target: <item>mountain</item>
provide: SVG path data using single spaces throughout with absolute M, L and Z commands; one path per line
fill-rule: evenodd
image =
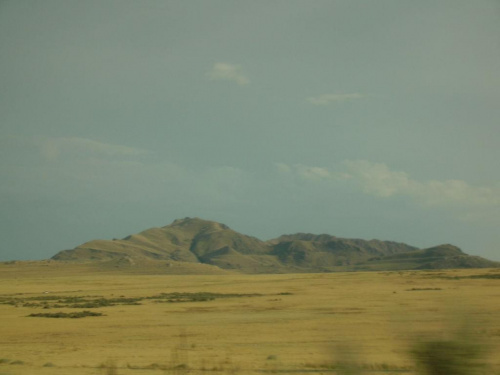
M 80 262 L 116 262 L 120 259 L 126 259 L 134 263 L 152 260 L 209 264 L 224 269 L 237 269 L 246 272 L 258 272 L 262 267 L 279 266 L 279 262 L 269 255 L 269 248 L 266 243 L 253 237 L 243 235 L 222 224 L 195 218 L 186 218 L 181 220 L 176 220 L 170 225 L 159 228 L 152 228 L 119 240 L 96 240 L 85 243 L 72 250 L 61 251 L 52 258 L 54 260 Z
M 69 262 L 106 264 L 113 267 L 132 267 L 138 264 L 142 265 L 163 264 L 167 267 L 192 266 L 202 273 L 229 270 L 247 273 L 327 272 L 362 270 L 428 269 L 447 268 L 498 267 L 500 263 L 490 261 L 479 257 L 469 256 L 453 245 L 442 245 L 427 249 L 421 249 L 402 243 L 376 240 L 346 239 L 324 234 L 317 235 L 306 233 L 288 234 L 265 242 L 253 237 L 239 233 L 220 223 L 194 218 L 176 219 L 172 224 L 159 228 L 153 228 L 126 237 L 122 239 L 89 241 L 71 250 L 64 250 L 55 255 L 52 260 Z

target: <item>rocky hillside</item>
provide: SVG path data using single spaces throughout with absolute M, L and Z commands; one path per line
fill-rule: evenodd
M 204 265 L 247 273 L 323 272 L 362 270 L 420 269 L 486 267 L 498 267 L 499 263 L 468 255 L 452 245 L 443 245 L 427 249 L 421 249 L 402 243 L 375 240 L 347 239 L 324 234 L 318 235 L 303 233 L 284 235 L 266 242 L 237 232 L 222 224 L 197 218 L 184 218 L 162 228 L 152 228 L 122 239 L 106 240 L 95 240 L 82 244 L 74 249 L 61 251 L 52 258 L 53 260 L 75 262 L 105 262 L 120 267 L 125 265 L 132 266 L 138 263 L 164 262 L 167 266 L 172 264 L 195 265 Z

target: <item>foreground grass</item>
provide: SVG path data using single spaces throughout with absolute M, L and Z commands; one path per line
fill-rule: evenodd
M 3 276 L 0 268 L 0 343 L 0 374 L 77 374 L 232 373 L 330 373 L 346 374 L 367 373 L 452 374 L 499 373 L 500 331 L 498 270 L 480 270 L 286 275 L 252 275 L 187 276 L 79 274 L 75 276 L 53 273 L 40 277 L 32 270 L 25 276 L 20 269 L 17 279 Z M 29 314 L 76 313 L 74 305 L 96 303 L 89 311 L 103 315 L 84 319 L 57 319 L 27 318 Z M 440 357 L 453 367 L 442 368 Z M 460 329 L 468 323 L 467 334 Z M 460 373 L 457 368 L 469 371 Z

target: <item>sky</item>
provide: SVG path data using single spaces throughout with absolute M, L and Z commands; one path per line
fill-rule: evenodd
M 340 237 L 398 241 L 423 248 L 451 242 L 467 253 L 500 261 L 500 1 L 496 0 L 140 0 L 0 0 L 0 261 L 43 259 L 91 240 L 119 238 L 150 228 L 165 226 L 177 218 L 196 217 L 221 222 L 242 233 L 265 240 L 295 232 L 326 233 Z

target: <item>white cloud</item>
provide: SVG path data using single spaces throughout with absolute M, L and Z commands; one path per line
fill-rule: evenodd
M 331 175 L 327 168 L 319 167 L 312 167 L 306 166 L 299 164 L 298 164 L 294 166 L 297 174 L 301 177 L 305 179 L 312 180 L 318 180 L 327 179 L 331 177 Z
M 56 138 L 46 138 L 39 141 L 42 156 L 46 159 L 51 161 L 55 160 L 61 156 L 66 156 L 71 155 L 75 156 L 98 157 L 137 156 L 148 153 L 148 151 L 136 148 L 120 145 L 101 142 L 85 138 L 73 137 L 60 137 Z
M 292 166 L 290 166 L 284 163 L 275 163 L 275 167 L 282 173 L 292 174 L 297 176 L 302 179 L 311 180 L 319 180 L 328 179 L 332 177 L 331 173 L 328 169 L 321 167 L 312 167 L 300 164 L 296 164 Z
M 347 160 L 342 163 L 346 168 L 352 179 L 356 181 L 363 189 L 366 193 L 377 196 L 384 197 L 388 197 L 404 191 L 411 189 L 412 183 L 406 173 L 402 172 L 395 172 L 390 170 L 385 164 L 379 163 L 373 163 L 364 160 L 354 161 Z
M 274 164 L 278 171 L 282 172 L 283 173 L 290 173 L 292 171 L 291 167 L 284 163 L 274 163 Z
M 362 188 L 365 193 L 381 197 L 389 197 L 398 195 L 410 197 L 422 204 L 428 206 L 454 206 L 483 207 L 500 205 L 500 189 L 497 187 L 475 187 L 462 180 L 439 180 L 419 181 L 411 179 L 409 175 L 403 172 L 395 171 L 390 170 L 388 166 L 382 163 L 375 163 L 364 160 L 346 161 L 342 164 L 347 168 L 348 173 L 352 175 L 352 180 Z
M 360 189 L 366 194 L 383 198 L 388 198 L 398 196 L 405 196 L 424 206 L 431 207 L 458 207 L 479 208 L 496 206 L 500 205 L 500 187 L 475 187 L 462 180 L 440 180 L 418 181 L 412 178 L 405 172 L 392 170 L 385 164 L 372 162 L 365 160 L 346 160 L 336 167 L 334 171 L 323 167 L 314 167 L 297 164 L 292 166 L 282 163 L 275 163 L 276 168 L 282 173 L 290 174 L 302 179 L 320 181 L 330 181 L 336 184 L 348 183 Z
M 345 101 L 350 100 L 360 99 L 365 96 L 358 93 L 352 93 L 350 94 L 326 94 L 314 97 L 310 97 L 305 100 L 314 105 L 327 105 L 332 103 Z
M 233 81 L 240 85 L 245 85 L 251 82 L 242 72 L 242 67 L 238 65 L 234 65 L 226 63 L 215 63 L 211 71 L 207 73 L 207 77 L 211 80 L 224 80 Z

